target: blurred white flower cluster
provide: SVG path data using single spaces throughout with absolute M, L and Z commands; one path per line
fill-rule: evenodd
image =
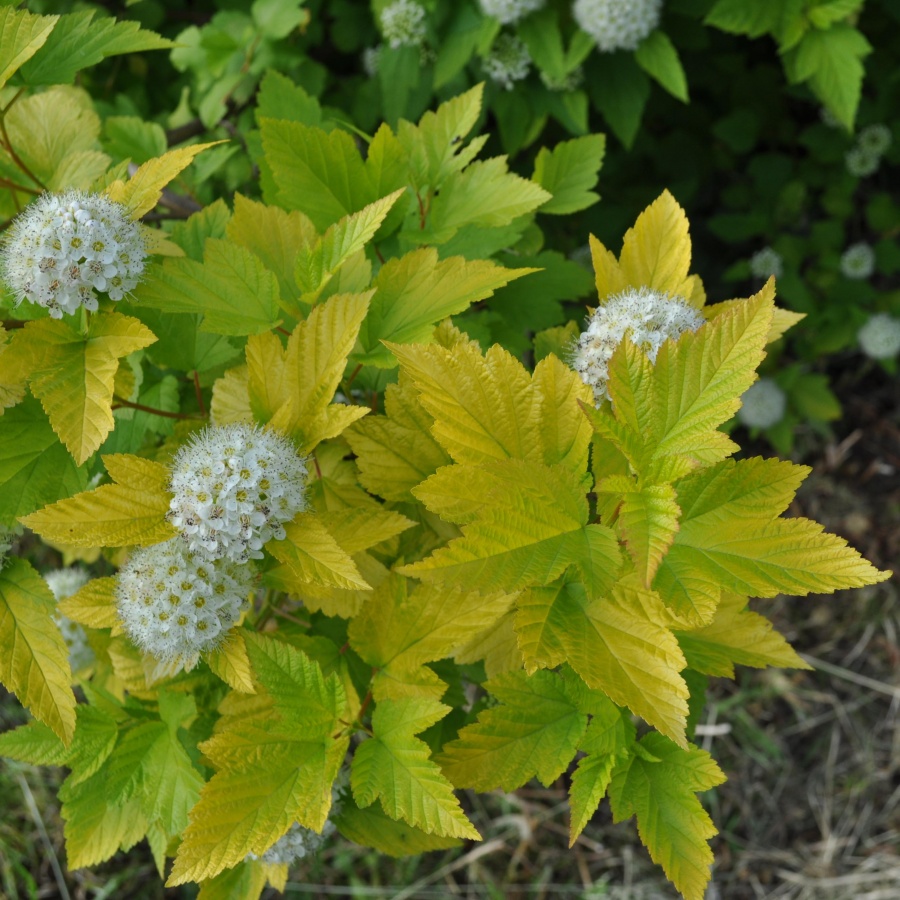
M 137 646 L 162 662 L 180 665 L 189 670 L 195 665 L 200 653 L 214 649 L 248 606 L 248 597 L 256 579 L 256 567 L 223 560 L 214 563 L 189 551 L 179 537 L 163 543 L 136 550 L 120 570 L 116 585 L 117 608 L 127 634 Z
M 362 53 L 362 68 L 366 75 L 371 79 L 377 76 L 379 69 L 379 63 L 383 45 L 379 44 L 374 46 L 365 48 Z
M 47 308 L 54 319 L 74 313 L 81 307 L 93 312 L 98 306 L 97 292 L 104 293 L 112 300 L 118 301 L 136 287 L 144 270 L 146 250 L 139 223 L 131 220 L 125 207 L 102 195 L 73 190 L 60 194 L 46 193 L 31 204 L 14 220 L 5 239 L 0 264 L 0 273 L 19 301 L 26 300 Z
M 866 355 L 875 360 L 889 359 L 900 353 L 900 320 L 886 313 L 879 313 L 872 316 L 858 332 L 858 340 L 861 348 Z
M 861 130 L 857 136 L 855 144 L 845 155 L 845 162 L 848 173 L 856 177 L 866 177 L 876 172 L 880 167 L 882 158 L 892 144 L 892 135 L 890 129 L 884 124 L 873 124 Z
M 304 508 L 307 472 L 305 463 L 287 437 L 244 424 L 206 428 L 177 452 L 173 460 L 169 488 L 173 494 L 167 519 L 180 532 L 190 551 L 209 560 L 226 558 L 239 563 L 263 557 L 261 547 L 271 538 L 282 540 L 285 534 L 282 526 Z
M 873 274 L 875 266 L 875 256 L 873 248 L 867 243 L 859 242 L 848 247 L 841 256 L 840 265 L 841 272 L 847 279 L 860 280 L 867 279 Z
M 412 0 L 395 0 L 382 10 L 380 17 L 381 32 L 391 48 L 395 49 L 407 46 L 417 47 L 422 45 L 426 36 L 426 9 Z
M 540 78 L 545 87 L 552 92 L 568 92 L 576 90 L 581 84 L 584 76 L 582 67 L 579 66 L 562 77 L 555 77 L 542 70 L 540 72 Z
M 532 61 L 528 50 L 524 42 L 514 35 L 507 33 L 502 33 L 497 38 L 491 48 L 490 53 L 483 61 L 483 68 L 486 74 L 495 82 L 508 90 L 512 90 L 515 82 L 523 80 L 528 76 Z
M 76 672 L 93 662 L 94 654 L 88 643 L 86 634 L 81 625 L 73 621 L 57 610 L 54 616 L 54 620 L 59 628 L 68 649 L 71 669 Z M 71 567 L 47 572 L 44 577 L 57 602 L 73 595 L 89 581 L 89 574 L 83 569 Z
M 781 277 L 783 273 L 783 260 L 780 254 L 771 247 L 765 247 L 753 254 L 749 262 L 751 273 L 754 277 L 762 280 L 766 280 L 773 275 L 776 279 Z
M 528 15 L 542 8 L 547 0 L 479 0 L 479 5 L 485 15 L 496 19 L 502 24 L 513 24 Z
M 706 321 L 702 314 L 688 304 L 684 299 L 642 287 L 638 289 L 630 288 L 614 296 L 595 310 L 588 320 L 586 328 L 575 343 L 570 362 L 585 383 L 593 388 L 596 405 L 610 398 L 607 385 L 609 378 L 608 365 L 614 351 L 626 336 L 654 362 L 662 343 L 669 339 L 676 339 L 686 331 L 695 331 Z
M 22 527 L 16 524 L 8 528 L 0 527 L 0 570 L 2 570 L 7 560 L 8 555 L 13 548 L 16 541 L 22 532 Z
M 747 427 L 764 429 L 775 425 L 783 418 L 786 408 L 786 395 L 779 385 L 773 380 L 769 378 L 760 378 L 744 392 L 741 398 L 742 405 L 737 414 L 739 421 Z
M 659 24 L 663 0 L 575 0 L 572 9 L 573 16 L 579 28 L 593 38 L 601 52 L 625 50 L 633 51 Z

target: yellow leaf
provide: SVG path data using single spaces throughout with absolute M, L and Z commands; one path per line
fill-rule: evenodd
M 19 11 L 10 6 L 0 10 L 0 48 L 3 52 L 3 63 L 0 72 L 0 89 L 4 86 L 10 77 L 43 46 L 60 17 L 35 15 L 23 10 Z
M 54 429 L 78 464 L 82 464 L 103 442 L 114 426 L 112 406 L 114 381 L 121 358 L 156 341 L 156 337 L 139 320 L 117 313 L 106 313 L 93 316 L 84 336 L 63 321 L 46 319 L 28 323 L 23 331 L 31 350 L 35 355 L 35 367 L 30 378 L 31 391 L 41 402 Z
M 58 610 L 74 621 L 86 626 L 100 629 L 109 628 L 113 629 L 113 634 L 121 633 L 121 622 L 117 612 L 115 591 L 116 577 L 105 577 L 91 580 L 73 595 L 59 602 Z
M 4 409 L 15 406 L 24 398 L 28 374 L 30 374 L 30 369 L 19 356 L 8 353 L 10 345 L 10 338 L 8 333 L 0 324 L 0 416 Z
M 628 285 L 626 278 L 614 254 L 608 250 L 595 236 L 589 235 L 589 243 L 595 275 L 595 283 L 601 303 L 605 301 L 608 297 L 622 292 Z
M 0 648 L 0 681 L 19 698 L 35 717 L 51 728 L 67 746 L 74 735 L 77 703 L 70 687 L 71 677 L 67 648 L 60 632 L 51 619 L 55 603 L 50 589 L 34 569 L 23 559 L 12 559 L 0 571 Z
M 483 660 L 487 677 L 493 678 L 502 673 L 519 670 L 524 667 L 524 659 L 518 644 L 514 624 L 515 618 L 514 613 L 510 612 L 503 616 L 495 625 L 473 638 L 456 653 L 454 658 L 458 663 L 465 664 Z
M 806 317 L 806 313 L 798 313 L 774 306 L 772 321 L 766 339 L 766 344 L 770 344 L 782 337 L 790 328 Z M 704 308 L 704 314 L 708 319 L 712 320 L 719 315 L 731 309 L 737 304 L 747 302 L 741 299 L 723 301 Z M 773 297 L 775 290 L 774 278 L 770 278 L 770 282 L 765 285 L 764 290 L 771 290 Z
M 691 257 L 691 246 L 687 217 L 673 196 L 667 190 L 639 215 L 634 227 L 626 231 L 619 263 L 629 285 L 635 287 L 645 286 L 664 293 L 674 293 L 688 277 Z
M 214 382 L 212 392 L 211 421 L 218 426 L 242 422 L 253 422 L 254 418 L 249 395 L 249 369 L 245 364 L 228 370 Z
M 239 629 L 234 629 L 228 634 L 223 642 L 215 650 L 204 654 L 204 658 L 214 674 L 236 691 L 247 694 L 256 693 L 252 679 L 250 662 L 243 637 Z
M 186 254 L 183 249 L 172 241 L 168 239 L 167 234 L 158 228 L 141 225 L 141 233 L 147 255 L 156 255 L 172 257 L 182 257 Z
M 108 187 L 106 192 L 112 200 L 122 203 L 128 208 L 133 219 L 138 219 L 154 208 L 162 195 L 162 189 L 174 178 L 191 163 L 195 156 L 204 150 L 223 142 L 217 141 L 209 143 L 193 145 L 168 151 L 163 156 L 152 159 L 142 164 L 127 182 L 115 181 Z
M 117 547 L 135 545 L 147 546 L 165 541 L 178 533 L 165 519 L 171 498 L 166 489 L 167 482 L 166 467 L 154 462 L 122 454 L 105 457 L 110 462 L 110 472 L 129 483 L 105 485 L 58 502 L 20 519 L 24 524 L 48 540 L 76 547 Z

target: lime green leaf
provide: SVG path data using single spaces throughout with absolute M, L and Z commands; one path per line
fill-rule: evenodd
M 332 276 L 348 258 L 361 251 L 372 238 L 392 208 L 403 192 L 399 190 L 366 206 L 361 210 L 345 217 L 332 225 L 310 245 L 301 248 L 295 267 L 296 281 L 303 291 L 316 296 L 330 280 Z
M 670 628 L 672 618 L 657 595 L 640 587 L 632 576 L 593 601 L 586 596 L 583 586 L 576 582 L 530 591 L 520 599 L 515 627 L 528 668 L 553 667 L 566 660 L 591 689 L 602 691 L 617 705 L 625 706 L 680 744 L 685 742 L 688 691 L 680 673 L 687 663 Z
M 562 215 L 585 209 L 599 200 L 599 195 L 593 191 L 605 152 L 605 134 L 583 136 L 559 143 L 551 150 L 542 147 L 535 160 L 533 180 L 553 196 L 541 206 L 540 213 Z
M 203 264 L 187 258 L 167 259 L 151 268 L 147 279 L 137 291 L 141 303 L 167 312 L 186 313 L 201 313 L 205 316 L 199 329 L 225 335 L 248 335 L 267 331 L 278 324 L 279 288 L 275 275 L 263 266 L 259 258 L 248 250 L 226 240 L 211 238 L 206 241 Z
M 116 607 L 115 587 L 116 577 L 94 578 L 73 595 L 59 602 L 58 609 L 69 619 L 91 628 L 116 628 L 120 622 Z
M 255 677 L 272 699 L 285 727 L 298 735 L 313 733 L 330 734 L 338 727 L 340 718 L 347 716 L 347 698 L 342 684 L 334 673 L 325 679 L 318 664 L 301 651 L 284 642 L 268 636 L 247 632 L 246 637 L 247 651 Z
M 168 470 L 162 464 L 123 455 L 105 456 L 112 472 L 129 475 L 127 483 L 105 485 L 51 505 L 22 519 L 23 523 L 49 541 L 77 547 L 122 546 L 136 545 L 147 546 L 175 537 L 176 532 L 164 518 L 169 508 L 170 496 L 167 492 Z M 137 460 L 130 464 L 124 460 Z
M 287 210 L 301 210 L 321 232 L 345 216 L 357 211 L 376 199 L 369 175 L 352 137 L 345 131 L 338 129 L 329 132 L 297 122 L 262 117 L 259 122 L 266 162 L 270 165 L 275 187 L 274 195 L 264 198 Z
M 688 90 L 686 77 L 675 46 L 665 33 L 658 28 L 641 42 L 635 53 L 635 61 L 667 91 L 682 102 L 688 103 Z
M 599 595 L 614 580 L 620 564 L 618 544 L 610 530 L 604 526 L 587 524 L 588 512 L 583 483 L 564 466 L 551 467 L 517 460 L 507 460 L 478 467 L 459 467 L 459 483 L 469 492 L 480 490 L 484 496 L 481 510 L 472 510 L 462 535 L 424 560 L 398 569 L 402 574 L 484 590 L 517 590 L 524 587 L 549 583 L 571 565 L 577 565 L 592 595 Z
M 45 582 L 24 559 L 13 559 L 0 572 L 0 645 L 5 649 L 0 658 L 0 681 L 19 698 L 35 717 L 46 724 L 67 744 L 72 740 L 75 727 L 75 699 L 70 687 L 71 674 L 65 642 L 51 619 L 56 604 Z
M 59 16 L 44 16 L 34 15 L 24 10 L 16 10 L 11 6 L 7 6 L 0 11 L 0 60 L 4 60 L 0 72 L 0 89 L 4 86 L 11 76 L 18 70 L 44 45 L 60 18 Z
M 439 260 L 435 248 L 422 248 L 388 261 L 381 269 L 372 286 L 376 289 L 369 312 L 360 330 L 360 341 L 363 352 L 357 357 L 362 363 L 387 367 L 396 366 L 396 359 L 381 342 L 388 341 L 404 344 L 430 344 L 435 323 L 448 316 L 463 312 L 473 303 L 491 297 L 495 290 L 536 270 L 527 268 L 507 269 L 488 260 L 467 260 L 459 256 Z
M 197 900 L 246 900 L 258 900 L 266 885 L 267 873 L 265 866 L 257 861 L 242 861 L 232 868 L 224 870 L 212 878 L 201 882 Z
M 51 766 L 60 766 L 65 763 L 69 752 L 62 740 L 46 725 L 37 721 L 31 721 L 26 724 L 0 734 L 0 756 L 32 765 Z
M 648 207 L 639 215 L 635 225 L 625 233 L 619 264 L 628 284 L 635 286 L 645 286 L 664 293 L 675 293 L 688 276 L 691 258 L 691 247 L 688 220 L 683 210 L 667 189 Z
M 377 704 L 372 719 L 373 738 L 362 743 L 354 754 L 351 771 L 351 782 L 355 801 L 364 808 L 379 798 L 385 811 L 391 818 L 400 819 L 413 826 L 441 836 L 480 839 L 480 835 L 464 814 L 450 784 L 430 757 L 428 745 L 413 736 L 444 717 L 451 708 L 432 700 L 414 698 L 401 700 L 383 700 Z
M 243 636 L 239 630 L 232 630 L 223 642 L 212 651 L 205 654 L 204 658 L 213 673 L 236 691 L 249 694 L 255 692 L 252 681 L 251 668 Z
M 192 162 L 193 158 L 206 149 L 222 142 L 198 144 L 172 150 L 160 157 L 152 159 L 140 166 L 127 182 L 115 181 L 107 189 L 110 198 L 125 205 L 134 219 L 138 219 L 155 207 L 161 196 L 163 188 Z
M 58 439 L 38 401 L 29 398 L 3 416 L 0 432 L 0 523 L 11 524 L 13 520 L 60 498 L 69 496 L 87 485 L 87 472 L 79 467 Z
M 872 52 L 872 46 L 859 30 L 845 23 L 838 23 L 824 30 L 814 29 L 807 31 L 799 42 L 784 58 L 785 67 L 789 80 L 794 83 L 807 81 L 815 94 L 848 130 L 852 130 L 861 95 L 864 67 L 861 60 Z
M 536 775 L 545 786 L 550 784 L 567 768 L 587 727 L 587 717 L 580 712 L 564 681 L 556 674 L 540 671 L 529 677 L 523 671 L 501 675 L 488 681 L 485 686 L 502 704 L 480 712 L 477 722 L 462 729 L 457 739 L 444 746 L 438 761 L 444 773 L 454 785 L 484 791 L 500 788 L 507 791 L 514 790 Z
M 279 285 L 282 308 L 295 315 L 301 309 L 300 302 L 301 290 L 296 281 L 295 266 L 298 255 L 302 248 L 312 246 L 318 237 L 315 228 L 306 215 L 298 210 L 287 212 L 277 207 L 265 205 L 236 193 L 234 201 L 234 214 L 227 226 L 227 236 L 232 242 L 253 252 L 268 270 L 276 276 Z
M 61 16 L 40 54 L 24 67 L 21 74 L 24 82 L 32 86 L 71 83 L 77 71 L 95 65 L 110 56 L 174 47 L 174 43 L 153 32 L 143 30 L 135 21 L 118 21 L 111 17 L 103 17 L 93 21 L 96 10 L 85 10 Z
M 661 735 L 650 733 L 641 740 L 639 746 L 645 752 L 634 755 L 615 768 L 610 789 L 610 798 L 615 822 L 621 822 L 636 814 L 640 837 L 655 863 L 661 865 L 669 879 L 687 900 L 702 900 L 709 877 L 713 855 L 706 843 L 717 831 L 694 794 L 722 783 L 726 778 L 708 753 L 695 747 L 681 749 Z
M 484 631 L 496 622 L 510 606 L 513 598 L 508 594 L 485 595 L 427 584 L 418 585 L 411 590 L 407 579 L 392 574 L 373 594 L 359 615 L 352 620 L 349 631 L 350 644 L 362 658 L 371 665 L 387 670 L 387 677 L 401 676 L 413 672 L 426 663 L 450 656 L 476 632 Z
M 286 37 L 299 26 L 308 23 L 310 16 L 310 11 L 299 8 L 304 0 L 254 0 L 251 6 L 251 12 L 254 23 L 264 36 L 273 40 L 280 40 Z
M 859 10 L 864 5 L 864 0 L 818 0 L 817 4 L 812 6 L 808 11 L 809 19 L 815 27 L 825 29 L 839 21 L 848 17 Z
M 342 810 L 333 820 L 340 833 L 346 838 L 359 845 L 371 847 L 393 857 L 398 857 L 454 847 L 460 844 L 459 839 L 433 834 L 388 817 L 377 800 L 362 810 L 350 798 L 343 800 Z
M 540 185 L 509 172 L 505 156 L 471 163 L 465 170 L 451 175 L 444 181 L 440 192 L 432 202 L 426 229 L 418 234 L 422 242 L 445 243 L 462 227 L 468 225 L 495 227 L 507 225 L 515 219 L 533 211 L 552 198 Z
M 322 584 L 347 589 L 368 589 L 369 586 L 359 573 L 352 559 L 338 544 L 314 514 L 305 513 L 298 516 L 285 526 L 286 536 L 284 540 L 271 542 L 266 546 L 275 558 L 286 565 L 290 573 L 297 582 L 296 593 L 302 593 L 302 583 Z
M 746 599 L 737 594 L 724 594 L 713 619 L 707 626 L 691 631 L 675 631 L 690 668 L 711 676 L 734 678 L 734 664 L 763 668 L 770 666 L 789 668 L 812 668 L 801 659 L 767 619 L 747 608 Z
M 763 0 L 749 5 L 742 0 L 717 0 L 703 22 L 727 32 L 737 34 L 745 34 L 752 38 L 757 38 L 769 32 L 774 32 L 779 28 L 783 17 L 790 14 L 792 6 L 799 11 L 802 3 L 795 0 L 787 3 L 783 0 Z

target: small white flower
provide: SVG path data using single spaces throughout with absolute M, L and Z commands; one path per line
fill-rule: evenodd
M 847 279 L 861 280 L 869 278 L 875 270 L 875 256 L 873 248 L 867 243 L 861 242 L 848 247 L 841 256 L 840 265 L 841 272 Z
M 406 46 L 419 46 L 423 44 L 427 33 L 426 24 L 426 9 L 412 0 L 396 0 L 382 10 L 380 18 L 381 32 L 391 48 L 395 49 Z
M 0 527 L 0 570 L 2 570 L 7 560 L 8 555 L 12 550 L 19 536 L 21 536 L 23 530 L 20 525 L 16 524 L 8 528 Z
M 881 161 L 881 156 L 867 151 L 858 146 L 853 147 L 845 153 L 845 165 L 848 172 L 851 176 L 862 178 L 873 174 L 879 169 Z
M 658 26 L 663 0 L 575 0 L 572 9 L 573 16 L 580 29 L 592 37 L 601 52 L 612 52 L 618 50 L 634 50 Z
M 484 14 L 497 20 L 502 24 L 513 24 L 528 15 L 542 8 L 547 0 L 479 0 L 479 4 Z
M 59 628 L 68 649 L 71 669 L 76 672 L 93 662 L 94 654 L 88 643 L 86 634 L 81 625 L 73 621 L 57 610 L 54 614 L 53 618 Z M 71 596 L 88 582 L 90 576 L 85 570 L 73 567 L 48 572 L 44 577 L 56 600 L 59 601 Z
M 843 127 L 842 124 L 828 107 L 824 106 L 820 108 L 820 119 L 823 124 L 830 128 L 839 128 Z
M 208 559 L 227 558 L 236 562 L 262 558 L 262 547 L 270 538 L 285 539 L 283 523 L 291 521 L 304 507 L 307 476 L 306 464 L 288 438 L 273 431 L 266 431 L 244 423 L 204 429 L 174 455 L 169 488 L 174 495 L 166 518 L 179 531 L 189 550 Z
M 885 313 L 880 313 L 872 316 L 858 332 L 858 339 L 861 348 L 866 355 L 873 359 L 879 360 L 892 358 L 900 352 L 900 319 Z
M 861 151 L 880 157 L 890 148 L 892 141 L 892 135 L 890 130 L 885 124 L 873 124 L 861 130 L 857 136 L 856 145 Z
M 378 73 L 380 56 L 382 51 L 383 44 L 377 44 L 376 46 L 365 48 L 362 54 L 362 64 L 363 70 L 369 79 L 374 79 Z
M 607 385 L 609 378 L 608 365 L 615 349 L 626 336 L 654 362 L 661 346 L 666 339 L 676 339 L 686 331 L 696 331 L 707 320 L 682 298 L 643 287 L 639 289 L 629 288 L 610 299 L 595 310 L 588 320 L 586 328 L 575 344 L 570 362 L 585 383 L 593 388 L 597 406 L 610 396 Z
M 180 539 L 175 538 L 160 544 L 136 550 L 119 572 L 116 584 L 117 609 L 126 632 L 135 645 L 162 662 L 175 664 L 190 670 L 196 663 L 200 653 L 215 649 L 246 608 L 256 575 L 255 567 L 227 561 L 211 562 L 190 552 Z
M 507 90 L 512 90 L 515 82 L 523 80 L 528 76 L 531 65 L 531 58 L 527 48 L 523 41 L 513 34 L 503 33 L 498 36 L 491 48 L 490 55 L 484 59 L 483 66 L 485 73 L 495 82 L 499 84 Z
M 332 803 L 329 815 L 320 834 L 295 822 L 282 837 L 260 856 L 252 853 L 246 853 L 246 859 L 253 860 L 261 859 L 264 863 L 284 864 L 291 865 L 304 857 L 318 852 L 329 836 L 336 830 L 331 818 L 340 815 L 343 805 L 342 793 L 348 789 L 349 781 L 346 769 L 341 769 L 332 787 Z
M 743 393 L 741 399 L 742 405 L 737 414 L 738 418 L 745 426 L 764 429 L 775 425 L 783 418 L 786 407 L 786 395 L 779 385 L 773 380 L 768 378 L 761 378 Z
M 765 247 L 753 254 L 749 262 L 751 273 L 755 278 L 766 280 L 773 275 L 776 279 L 781 277 L 783 273 L 783 260 L 780 254 L 771 247 Z
M 541 70 L 540 75 L 541 81 L 547 89 L 553 92 L 568 92 L 576 90 L 581 84 L 583 80 L 583 70 L 580 66 L 560 78 L 556 78 Z
M 13 222 L 5 239 L 0 262 L 0 273 L 19 301 L 25 300 L 46 307 L 53 318 L 61 318 L 64 313 L 74 314 L 80 307 L 94 312 L 98 307 L 97 293 L 105 293 L 112 301 L 118 301 L 136 287 L 144 270 L 146 250 L 139 223 L 131 220 L 125 207 L 103 195 L 71 190 L 61 194 L 45 193 L 23 211 Z

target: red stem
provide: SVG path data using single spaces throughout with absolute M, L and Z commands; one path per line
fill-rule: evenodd
M 128 401 L 114 395 L 115 404 L 111 409 L 128 408 L 145 412 L 164 417 L 178 419 L 191 419 L 200 420 L 206 417 L 171 412 Z
M 207 418 L 207 413 L 203 399 L 199 379 L 199 372 L 194 369 L 193 379 L 196 397 L 201 414 L 203 418 Z

